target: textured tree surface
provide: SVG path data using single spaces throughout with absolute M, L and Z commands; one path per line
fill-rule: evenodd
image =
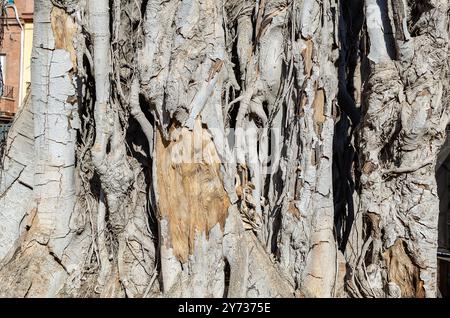
M 445 0 L 84 0 L 36 0 L 31 97 L 15 120 L 2 154 L 0 193 L 0 296 L 21 297 L 436 297 L 439 200 L 435 174 L 436 161 L 446 137 L 450 108 L 449 2 Z

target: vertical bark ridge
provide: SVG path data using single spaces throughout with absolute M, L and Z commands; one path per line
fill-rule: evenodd
M 371 0 L 259 0 L 85 0 L 36 1 L 32 101 L 35 155 L 28 162 L 16 154 L 29 112 L 20 113 L 5 155 L 0 198 L 0 222 L 7 231 L 0 233 L 0 294 L 9 296 L 156 297 L 435 297 L 436 253 L 438 201 L 434 170 L 437 153 L 445 138 L 449 98 L 448 3 L 444 0 L 411 1 Z M 15 202 L 20 193 L 32 193 L 31 206 Z M 26 191 L 17 184 L 27 183 Z M 30 168 L 35 174 L 30 182 Z

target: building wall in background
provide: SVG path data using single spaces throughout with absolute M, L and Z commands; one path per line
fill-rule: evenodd
M 24 30 L 25 28 L 24 37 L 24 74 L 22 84 L 24 88 L 23 92 L 23 98 L 24 100 L 27 93 L 30 88 L 31 80 L 31 57 L 32 53 L 33 33 L 33 22 L 29 23 L 25 23 Z
M 20 87 L 22 87 L 22 101 L 27 93 L 27 87 L 29 87 L 31 67 L 31 58 L 33 31 L 33 22 L 34 0 L 15 0 L 14 3 L 16 5 L 19 16 L 19 20 L 25 30 L 22 34 L 20 25 L 17 22 L 13 8 L 7 8 L 7 17 L 1 21 L 4 29 L 4 35 L 3 44 L 0 48 L 0 54 L 4 56 L 3 59 L 7 61 L 4 70 L 5 77 L 4 80 L 4 92 L 2 97 L 0 97 L 0 121 L 9 121 L 20 107 L 22 102 L 19 98 Z M 23 77 L 21 82 L 20 73 L 21 59 L 23 59 Z M 23 36 L 24 44 L 22 55 L 21 52 L 21 37 Z

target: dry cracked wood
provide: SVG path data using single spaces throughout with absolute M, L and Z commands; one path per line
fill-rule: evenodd
M 1 170 L 0 205 L 0 295 L 27 297 L 38 296 L 89 297 L 436 297 L 436 259 L 439 201 L 434 169 L 449 119 L 449 8 L 447 0 L 407 1 L 341 0 L 112 0 L 35 0 L 35 34 L 33 50 L 31 102 L 17 116 L 8 140 Z

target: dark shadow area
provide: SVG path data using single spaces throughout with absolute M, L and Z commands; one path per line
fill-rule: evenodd
M 228 298 L 229 287 L 230 281 L 230 274 L 231 272 L 229 263 L 227 259 L 224 259 L 225 266 L 224 267 L 224 289 L 223 298 Z
M 339 86 L 338 95 L 338 111 L 333 140 L 333 190 L 334 212 L 334 223 L 339 249 L 344 253 L 354 218 L 353 194 L 355 190 L 353 171 L 357 156 L 352 143 L 353 134 L 360 121 L 360 111 L 357 105 L 354 97 L 355 93 L 354 77 L 360 60 L 360 34 L 363 25 L 364 9 L 364 2 L 361 0 L 351 0 L 353 1 L 342 2 L 340 8 L 339 30 L 340 48 L 339 52 L 338 71 Z
M 416 1 L 408 0 L 408 5 L 412 8 L 411 11 L 410 18 L 408 21 L 408 30 L 412 37 L 414 37 L 420 35 L 419 30 L 420 29 L 415 27 L 416 25 L 420 20 L 423 15 L 424 14 L 432 10 L 433 6 L 430 2 L 430 0 L 426 0 Z
M 438 242 L 438 270 L 439 290 L 443 298 L 450 298 L 450 215 L 450 133 L 450 125 L 447 129 L 447 137 L 446 141 L 442 147 L 437 159 L 436 172 L 436 180 L 438 189 L 439 203 Z

